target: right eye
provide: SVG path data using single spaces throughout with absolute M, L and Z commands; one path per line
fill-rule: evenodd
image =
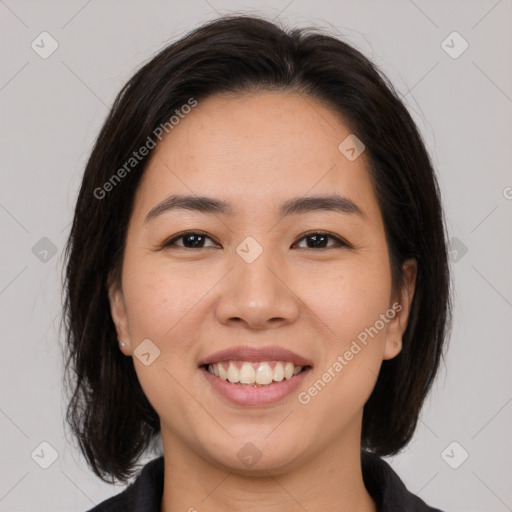
M 211 240 L 213 239 L 201 232 L 195 231 L 188 231 L 173 237 L 162 244 L 162 248 L 179 247 L 189 249 L 208 247 L 204 245 L 206 240 Z M 184 240 L 182 244 L 175 243 L 180 240 Z M 216 244 L 212 245 L 215 246 Z

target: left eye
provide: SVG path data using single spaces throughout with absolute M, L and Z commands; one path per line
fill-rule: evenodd
M 348 244 L 338 237 L 327 233 L 317 232 L 313 232 L 315 233 L 310 233 L 302 237 L 299 241 L 304 240 L 308 240 L 312 242 L 306 247 L 301 247 L 308 249 L 322 248 L 326 248 L 336 246 L 348 246 Z M 326 245 L 329 239 L 333 240 L 336 242 L 331 245 Z

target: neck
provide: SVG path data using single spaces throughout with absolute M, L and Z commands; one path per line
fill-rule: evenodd
M 348 444 L 342 440 L 329 445 L 312 459 L 288 470 L 276 470 L 260 471 L 257 476 L 239 473 L 213 465 L 196 453 L 189 450 L 167 431 L 162 430 L 165 466 L 164 473 L 164 489 L 161 512 L 216 512 L 228 510 L 235 512 L 254 512 L 264 510 L 268 512 L 294 511 L 301 512 L 346 512 L 356 510 L 360 512 L 377 512 L 376 506 L 364 485 L 361 468 L 359 443 Z

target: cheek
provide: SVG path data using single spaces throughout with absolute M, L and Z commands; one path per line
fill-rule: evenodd
M 322 338 L 322 347 L 318 352 L 320 361 L 314 370 L 314 376 L 300 392 L 298 400 L 308 417 L 317 418 L 322 422 L 326 415 L 336 416 L 337 421 L 333 421 L 327 429 L 324 423 L 321 427 L 327 440 L 336 435 L 342 425 L 348 425 L 363 407 L 371 394 L 379 373 L 382 360 L 388 323 L 381 319 L 388 309 L 388 287 L 385 279 L 380 283 L 376 282 L 375 276 L 354 274 L 349 278 L 331 281 L 324 286 L 322 293 L 317 296 L 317 312 L 323 323 L 329 327 L 329 335 Z
M 192 339 L 190 329 L 197 325 L 197 315 L 200 310 L 201 300 L 212 286 L 214 281 L 206 275 L 201 280 L 196 274 L 193 278 L 186 273 L 168 269 L 164 266 L 148 265 L 127 265 L 123 286 L 125 293 L 130 332 L 136 340 L 147 338 L 154 339 L 156 343 L 163 344 L 172 339 L 173 350 L 178 350 L 183 342 Z
M 134 365 L 138 379 L 146 396 L 158 414 L 165 422 L 174 423 L 174 417 L 180 417 L 186 425 L 194 421 L 193 414 L 201 414 L 201 409 L 190 402 L 190 396 L 184 388 L 185 383 L 190 381 L 191 369 L 196 367 L 197 351 L 198 327 L 205 314 L 203 299 L 214 283 L 211 276 L 204 275 L 204 281 L 197 274 L 180 272 L 165 265 L 146 264 L 142 258 L 137 261 L 126 259 L 123 274 L 123 288 L 126 301 L 130 335 L 134 348 L 143 340 L 150 339 L 158 349 L 158 355 L 148 367 L 138 357 L 133 357 Z
M 344 412 L 354 411 L 362 407 L 371 393 L 380 369 L 384 349 L 388 323 L 391 317 L 387 316 L 391 286 L 391 276 L 386 261 L 374 260 L 371 263 L 362 259 L 348 264 L 335 273 L 322 280 L 322 284 L 309 297 L 310 301 L 308 305 L 317 315 L 328 329 L 319 353 L 321 361 L 316 370 L 314 388 L 306 390 L 308 396 L 315 397 L 316 407 L 330 407 L 336 404 L 343 404 Z
M 313 288 L 309 286 L 309 291 L 306 296 L 308 305 L 319 317 L 330 335 L 327 339 L 334 343 L 332 347 L 341 350 L 361 333 L 373 326 L 380 316 L 386 312 L 389 306 L 389 298 L 391 290 L 391 280 L 389 268 L 378 260 L 370 264 L 362 260 L 352 261 L 340 266 L 337 270 L 327 273 L 321 280 L 321 285 Z M 314 282 L 315 276 L 309 273 L 307 282 Z M 379 323 L 380 331 L 385 331 Z

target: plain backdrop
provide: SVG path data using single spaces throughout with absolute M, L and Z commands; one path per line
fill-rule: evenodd
M 92 0 L 42 1 L 0 0 L 0 74 L 1 142 L 0 221 L 1 230 L 0 269 L 1 352 L 0 369 L 0 511 L 83 511 L 123 489 L 103 483 L 93 475 L 73 443 L 65 437 L 60 342 L 62 252 L 87 156 L 117 92 L 138 67 L 166 44 L 207 20 L 234 11 L 268 15 L 290 25 L 323 27 L 357 47 L 390 77 L 419 125 L 437 170 L 447 216 L 455 294 L 454 325 L 443 368 L 423 411 L 416 435 L 406 450 L 389 460 L 410 490 L 431 504 L 450 512 L 512 511 L 512 377 L 512 285 L 512 149 L 512 4 L 510 0 L 451 1 L 402 0 L 392 1 L 303 0 L 257 1 L 200 0 L 178 1 L 110 1 Z

